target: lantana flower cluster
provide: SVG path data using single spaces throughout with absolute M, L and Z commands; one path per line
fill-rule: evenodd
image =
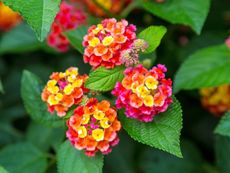
M 172 102 L 172 80 L 164 78 L 167 70 L 165 66 L 160 64 L 149 70 L 145 69 L 142 64 L 137 65 L 139 62 L 139 53 L 144 52 L 148 45 L 144 40 L 136 38 L 136 27 L 125 20 L 118 21 L 112 18 L 103 20 L 100 24 L 91 26 L 83 40 L 83 46 L 85 47 L 84 56 L 84 61 L 92 66 L 93 70 L 102 66 L 110 69 L 124 64 L 127 68 L 124 72 L 124 77 L 122 82 L 117 82 L 112 92 L 113 95 L 117 97 L 115 104 L 116 108 L 111 106 L 110 102 L 105 100 L 99 101 L 92 97 L 95 91 L 91 91 L 85 87 L 85 83 L 88 78 L 88 75 L 79 75 L 77 68 L 72 67 L 66 70 L 64 73 L 60 72 L 53 73 L 50 78 L 42 93 L 42 100 L 47 103 L 48 109 L 52 114 L 55 110 L 59 117 L 66 116 L 68 128 L 66 135 L 74 147 L 79 150 L 83 150 L 87 156 L 94 156 L 98 151 L 103 154 L 107 154 L 111 152 L 113 147 L 119 143 L 118 133 L 121 128 L 121 124 L 118 119 L 116 107 L 117 109 L 125 108 L 125 115 L 129 118 L 134 118 L 143 122 L 151 122 L 156 115 L 165 111 Z M 68 111 L 68 117 L 66 115 Z
M 17 25 L 21 22 L 21 18 L 19 14 L 16 12 L 15 12 L 7 6 L 5 5 L 1 2 L 0 3 L 0 30 L 7 31 Z
M 87 16 L 86 15 L 82 9 L 78 8 L 73 4 L 67 3 L 66 1 L 62 1 L 61 5 L 60 6 L 60 10 L 55 19 L 52 25 L 50 34 L 49 35 L 47 41 L 49 46 L 50 46 L 61 52 L 66 52 L 69 48 L 69 42 L 65 35 L 64 36 L 64 32 L 70 30 L 75 29 L 80 25 L 82 25 L 86 23 Z
M 101 24 L 91 26 L 88 31 L 88 34 L 84 37 L 83 46 L 85 47 L 84 56 L 84 61 L 85 63 L 89 63 L 94 69 L 100 66 L 103 66 L 107 68 L 114 68 L 114 67 L 122 64 L 122 52 L 132 47 L 134 40 L 136 40 L 136 26 L 131 24 L 129 25 L 127 21 L 126 20 L 122 20 L 118 22 L 116 19 L 104 19 Z
M 221 85 L 223 86 L 215 87 L 204 88 L 200 90 L 202 104 L 205 108 L 216 116 L 220 116 L 224 113 L 230 109 L 230 85 Z
M 85 150 L 85 154 L 89 156 L 94 156 L 98 150 L 104 154 L 108 154 L 112 151 L 112 147 L 118 144 L 119 140 L 117 133 L 121 128 L 121 124 L 117 119 L 117 113 L 115 109 L 111 107 L 109 102 L 104 100 L 105 101 L 98 102 L 98 100 L 94 98 L 90 98 L 84 106 L 80 106 L 74 111 L 74 115 L 69 119 L 67 123 L 68 127 L 67 136 L 71 142 L 74 146 L 76 148 L 80 150 Z
M 117 109 L 125 108 L 125 113 L 128 117 L 137 119 L 144 122 L 149 122 L 153 120 L 154 116 L 160 113 L 165 111 L 172 102 L 172 83 L 171 79 L 165 79 L 165 73 L 167 70 L 164 66 L 160 64 L 154 67 L 149 71 L 141 65 L 134 67 L 127 68 L 124 72 L 125 76 L 122 82 L 118 82 L 112 92 L 113 95 L 117 97 L 116 104 Z
M 89 90 L 84 87 L 84 83 L 88 77 L 87 75 L 79 75 L 78 73 L 78 69 L 73 67 L 72 67 L 68 69 L 63 73 L 64 72 L 57 73 L 59 72 L 53 73 L 50 77 L 50 79 L 44 89 L 42 93 L 42 100 L 46 102 L 48 107 L 49 112 L 54 113 L 52 112 L 56 111 L 58 116 L 62 117 L 66 115 L 66 113 L 73 105 L 77 105 L 81 103 L 84 93 L 89 92 L 87 91 Z

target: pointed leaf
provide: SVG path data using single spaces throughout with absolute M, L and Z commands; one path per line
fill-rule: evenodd
M 143 0 L 142 4 L 143 8 L 159 17 L 164 19 L 174 24 L 182 24 L 190 26 L 196 33 L 200 34 L 201 31 L 209 11 L 210 4 L 210 0 L 193 0 L 188 2 L 187 0 L 174 0 L 166 1 L 163 3 L 151 2 L 149 1 L 147 2 Z
M 138 36 L 138 38 L 144 39 L 148 44 L 149 46 L 144 53 L 150 53 L 154 51 L 160 44 L 161 40 L 167 31 L 167 29 L 163 26 L 151 26 L 147 28 L 141 32 Z
M 216 132 L 217 134 L 230 137 L 230 111 L 226 113 L 221 119 L 215 130 L 215 134 Z
M 22 0 L 3 0 L 4 4 L 8 6 L 14 10 L 19 12 L 31 27 L 32 27 L 36 34 L 39 40 L 42 41 L 46 38 L 47 35 L 50 30 L 51 25 L 56 15 L 59 10 L 59 5 L 61 1 L 62 0 L 26 0 L 28 1 Z
M 174 97 L 174 101 L 170 106 L 167 111 L 156 116 L 154 120 L 152 122 L 148 123 L 141 122 L 137 120 L 129 118 L 127 118 L 124 114 L 120 115 L 120 119 L 123 127 L 133 139 L 138 141 L 142 143 L 162 150 L 170 153 L 179 157 L 183 157 L 182 156 L 180 149 L 180 137 L 182 126 L 182 112 L 181 107 L 178 101 Z
M 99 91 L 109 91 L 113 89 L 116 83 L 117 82 L 122 80 L 124 76 L 123 74 L 125 67 L 123 66 L 119 66 L 112 69 L 107 69 L 104 67 L 100 67 L 94 71 L 89 74 L 89 79 L 86 81 L 85 86 L 90 89 L 92 90 Z
M 80 151 L 75 148 L 71 145 L 69 141 L 65 141 L 60 147 L 58 152 L 57 161 L 58 169 L 58 173 L 102 173 L 103 161 L 103 156 L 100 154 L 99 154 L 94 157 L 89 157 L 85 155 L 83 151 Z
M 175 77 L 174 86 L 174 92 L 178 92 L 179 90 L 184 89 L 188 90 L 201 88 L 206 87 L 218 86 L 219 85 L 226 84 L 230 83 L 230 77 L 229 79 L 230 70 L 229 65 L 230 67 L 230 49 L 225 45 L 220 45 L 218 46 L 214 46 L 203 49 L 202 49 L 198 51 L 192 55 L 182 64 Z
M 56 127 L 64 125 L 64 121 L 59 117 L 55 114 L 52 115 L 48 112 L 46 104 L 41 100 L 41 94 L 43 86 L 40 79 L 29 71 L 24 71 L 23 74 L 21 84 L 21 95 L 26 109 L 28 113 L 31 117 L 34 120 L 47 126 Z
M 77 50 L 82 54 L 84 53 L 84 49 L 82 44 L 83 40 L 83 38 L 87 33 L 87 27 L 83 26 L 82 26 L 80 27 L 79 27 L 75 30 L 70 31 L 66 32 L 65 31 L 65 35 L 68 39 L 73 47 Z

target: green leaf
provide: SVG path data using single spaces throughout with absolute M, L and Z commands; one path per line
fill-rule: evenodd
M 123 74 L 125 67 L 123 66 L 119 66 L 112 69 L 107 69 L 104 67 L 100 67 L 94 71 L 89 74 L 89 79 L 86 81 L 85 86 L 90 89 L 92 90 L 99 91 L 109 91 L 113 89 L 116 83 L 117 82 L 122 80 L 124 76 Z
M 230 137 L 230 111 L 228 111 L 221 119 L 215 130 L 215 133 L 221 135 Z
M 84 48 L 82 44 L 83 40 L 83 38 L 87 33 L 87 27 L 85 26 L 80 26 L 82 27 L 78 27 L 76 30 L 72 30 L 64 33 L 66 34 L 65 35 L 68 39 L 73 47 L 77 50 L 82 54 L 84 53 Z
M 186 141 L 187 142 L 182 142 L 182 145 L 183 159 L 178 158 L 167 153 L 157 150 L 150 148 L 148 148 L 141 153 L 139 164 L 140 169 L 142 173 L 171 173 L 169 172 L 176 173 L 203 173 L 202 166 L 203 159 L 202 159 L 201 155 L 197 149 L 194 145 Z
M 18 172 L 23 173 L 44 173 L 46 169 L 47 165 L 47 161 L 44 155 L 44 154 L 31 144 L 29 143 L 20 143 L 16 144 L 10 145 L 4 148 L 0 151 L 0 165 L 4 166 L 7 171 L 14 173 Z
M 150 2 L 150 1 L 147 2 L 143 0 L 142 5 L 144 9 L 163 19 L 164 19 L 174 24 L 182 24 L 190 26 L 196 33 L 200 34 L 201 31 L 209 11 L 210 4 L 210 0 L 193 0 L 188 2 L 187 0 L 172 0 L 168 1 L 168 0 L 163 3 Z
M 59 117 L 55 114 L 52 115 L 48 112 L 46 104 L 41 100 L 41 94 L 43 86 L 40 79 L 29 71 L 24 71 L 23 74 L 21 82 L 21 95 L 26 109 L 31 118 L 41 124 L 52 127 L 56 127 L 64 125 L 64 121 Z
M 4 93 L 4 90 L 3 85 L 1 79 L 0 80 L 0 93 Z
M 59 149 L 57 158 L 58 172 L 59 173 L 102 173 L 103 161 L 103 157 L 100 153 L 100 156 L 99 154 L 94 157 L 89 157 L 85 155 L 83 151 L 80 151 L 75 148 L 71 145 L 69 141 L 67 141 L 63 143 Z
M 179 90 L 184 89 L 188 90 L 201 88 L 206 87 L 218 86 L 219 85 L 226 84 L 230 83 L 230 77 L 229 79 L 230 70 L 229 65 L 230 67 L 230 49 L 225 45 L 219 45 L 217 46 L 209 47 L 198 51 L 189 57 L 182 65 L 178 71 L 175 77 L 174 86 L 174 92 L 178 92 Z
M 55 17 L 59 10 L 59 5 L 61 1 L 62 0 L 30 0 L 26 1 L 22 0 L 3 0 L 4 4 L 8 6 L 14 10 L 19 12 L 31 27 L 32 27 L 36 34 L 39 40 L 42 41 L 46 38 L 47 35 L 50 30 L 51 25 L 54 20 Z
M 27 24 L 22 24 L 12 30 L 8 32 L 3 35 L 0 41 L 0 54 L 7 53 L 18 53 L 27 51 L 31 51 L 36 49 L 40 47 L 41 43 L 38 42 L 34 33 Z
M 50 128 L 37 123 L 31 122 L 27 130 L 26 137 L 27 141 L 31 142 L 33 144 L 42 150 L 47 151 L 52 147 L 55 149 L 59 147 L 59 146 L 63 141 L 65 137 L 65 133 L 64 128 Z
M 229 157 L 230 149 L 230 138 L 225 136 L 217 135 L 215 139 L 215 146 L 216 158 L 217 166 L 219 170 L 220 173 L 229 173 L 230 171 L 230 161 Z
M 8 171 L 7 171 L 2 167 L 0 165 L 0 173 L 8 173 Z
M 129 118 L 128 118 L 123 114 L 119 116 L 123 127 L 133 139 L 144 144 L 157 148 L 170 153 L 179 157 L 183 157 L 182 156 L 180 149 L 180 137 L 182 126 L 182 112 L 181 107 L 179 103 L 175 97 L 173 102 L 169 107 L 167 111 L 156 116 L 155 118 L 152 122 L 148 123 L 141 122 L 137 120 Z
M 144 39 L 146 42 L 147 40 L 147 42 L 149 46 L 144 53 L 150 53 L 154 51 L 155 51 L 155 50 L 160 44 L 161 40 L 165 34 L 166 34 L 167 30 L 164 26 L 151 26 L 147 28 L 141 32 L 138 36 L 138 38 Z

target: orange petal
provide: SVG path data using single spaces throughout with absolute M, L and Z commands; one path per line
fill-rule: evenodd
M 108 48 L 107 48 L 103 45 L 101 44 L 99 45 L 95 48 L 94 53 L 96 56 L 101 56 L 107 53 L 108 52 Z

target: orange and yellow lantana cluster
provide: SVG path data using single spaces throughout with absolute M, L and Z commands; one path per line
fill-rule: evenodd
M 228 85 L 221 85 L 223 86 L 216 87 L 204 88 L 200 90 L 201 98 L 202 105 L 208 110 L 212 113 L 217 116 L 221 116 L 224 113 L 230 109 L 230 86 Z
M 64 73 L 60 72 L 60 73 L 56 72 L 51 75 L 49 80 L 42 93 L 42 100 L 46 102 L 48 106 L 48 111 L 52 112 L 56 111 L 58 116 L 63 117 L 61 116 L 65 116 L 67 111 L 74 105 L 81 103 L 84 93 L 88 91 L 89 90 L 84 87 L 84 83 L 88 77 L 87 75 L 79 75 L 78 73 L 78 69 L 73 67 L 67 69 Z

